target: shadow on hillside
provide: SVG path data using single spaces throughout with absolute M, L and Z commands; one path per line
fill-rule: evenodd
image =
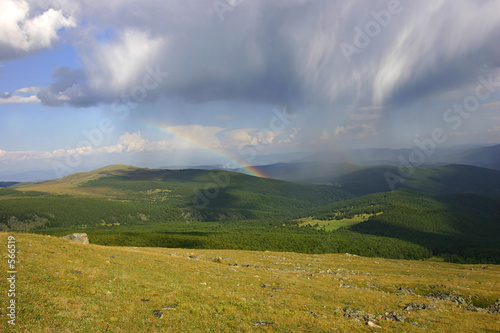
M 444 232 L 439 230 L 439 226 L 432 232 L 432 225 L 428 224 L 419 216 L 402 215 L 389 211 L 366 222 L 352 226 L 350 230 L 358 233 L 389 237 L 403 240 L 426 247 L 432 251 L 434 255 L 442 256 L 448 260 L 458 262 L 469 262 L 500 263 L 500 242 L 498 238 L 500 231 L 500 206 L 496 199 L 469 194 L 460 195 L 443 195 L 435 198 L 444 205 L 445 209 L 439 212 L 433 211 L 435 221 L 445 221 L 454 231 Z M 397 225 L 396 215 L 398 219 L 405 218 L 406 224 L 412 227 Z M 435 219 L 438 214 L 441 219 Z
M 450 170 L 449 171 L 440 173 L 439 177 L 435 176 L 429 177 L 429 180 L 442 184 L 443 188 L 442 193 L 471 193 L 488 196 L 500 196 L 500 179 L 498 171 L 463 165 L 450 165 L 446 167 Z
M 184 231 L 186 232 L 178 231 L 162 231 L 157 233 L 160 233 L 158 234 L 176 235 L 180 235 L 199 236 L 203 236 L 201 237 L 208 236 L 213 234 L 217 234 L 214 232 L 210 232 L 192 231 Z

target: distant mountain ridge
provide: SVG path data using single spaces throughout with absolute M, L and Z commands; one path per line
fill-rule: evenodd
M 413 151 L 417 151 L 421 148 L 415 147 L 414 148 L 398 149 L 381 148 L 363 149 L 344 151 L 322 151 L 311 154 L 299 153 L 291 153 L 259 155 L 252 160 L 252 165 L 261 168 L 271 166 L 301 164 L 345 164 L 363 166 L 375 166 L 379 165 L 394 166 L 399 166 L 401 162 L 400 157 L 407 159 Z M 451 164 L 461 164 L 491 169 L 500 171 L 500 144 L 488 146 L 469 145 L 446 148 L 436 148 L 434 152 L 426 157 L 422 166 L 439 166 Z M 0 174 L 0 181 L 9 182 L 27 182 L 49 180 L 57 178 L 54 170 L 34 170 L 21 172 L 10 172 Z M 229 169 L 221 164 L 203 164 L 199 165 L 179 165 L 161 166 L 156 169 L 170 169 L 174 170 L 187 169 L 216 170 L 221 169 L 238 172 L 247 173 L 241 169 Z
M 463 156 L 459 162 L 463 164 L 472 165 L 498 170 L 500 170 L 500 145 L 495 145 L 495 146 L 473 149 L 463 154 Z
M 258 167 L 258 170 L 272 178 L 295 182 L 332 185 L 357 196 L 380 192 L 386 192 L 392 190 L 387 178 L 388 174 L 402 178 L 395 184 L 394 188 L 406 188 L 429 193 L 441 193 L 445 194 L 462 193 L 472 193 L 485 195 L 500 196 L 500 171 L 467 165 L 453 165 L 425 167 L 416 167 L 412 169 L 412 175 L 403 178 L 398 167 L 389 165 L 369 166 L 362 166 L 344 163 L 340 164 L 316 163 L 310 162 L 306 163 L 278 164 Z
M 413 148 L 401 149 L 376 148 L 370 149 L 362 149 L 346 151 L 326 151 L 315 153 L 304 158 L 298 159 L 291 163 L 316 162 L 331 163 L 335 164 L 346 163 L 364 166 L 386 165 L 399 166 L 401 163 L 401 157 L 408 161 L 411 152 L 422 150 L 418 146 Z M 426 154 L 423 166 L 431 166 L 453 164 L 462 164 L 500 170 L 500 144 L 498 145 L 483 147 L 461 147 L 437 148 L 430 154 Z
M 0 188 L 3 188 L 12 186 L 18 183 L 19 182 L 0 182 Z

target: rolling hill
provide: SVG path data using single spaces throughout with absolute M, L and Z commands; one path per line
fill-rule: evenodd
M 235 218 L 260 218 L 264 216 L 270 217 L 280 215 L 291 216 L 311 207 L 354 197 L 353 195 L 330 186 L 292 183 L 278 180 L 255 177 L 229 171 L 144 169 L 128 166 L 114 165 L 84 173 L 74 174 L 61 179 L 37 183 L 22 183 L 13 187 L 18 190 L 47 192 L 56 195 L 69 195 L 75 197 L 102 198 L 125 201 L 160 202 L 165 206 L 188 209 L 195 209 L 197 214 L 204 218 L 219 219 L 228 214 Z
M 71 175 L 59 180 L 34 183 L 24 183 L 0 190 L 0 229 L 7 231 L 27 231 L 61 236 L 73 232 L 87 232 L 95 244 L 114 245 L 286 251 L 309 253 L 354 253 L 359 255 L 391 258 L 422 259 L 438 256 L 449 261 L 500 263 L 500 246 L 494 236 L 499 233 L 500 201 L 492 195 L 498 195 L 496 171 L 466 166 L 455 166 L 420 168 L 402 184 L 408 188 L 382 193 L 387 185 L 381 175 L 392 167 L 355 167 L 344 165 L 342 182 L 332 186 L 294 183 L 224 171 L 143 169 L 130 166 L 114 165 L 89 172 Z M 304 226 L 298 221 L 302 218 L 312 218 L 330 223 L 343 218 L 342 227 L 317 228 Z M 373 217 L 362 223 L 351 220 L 356 214 Z

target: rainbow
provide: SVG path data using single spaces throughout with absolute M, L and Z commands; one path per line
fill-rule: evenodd
M 147 127 L 155 131 L 172 136 L 192 145 L 203 149 L 221 158 L 226 161 L 225 165 L 229 168 L 234 169 L 241 169 L 246 173 L 253 176 L 264 178 L 269 178 L 257 168 L 253 166 L 244 165 L 234 157 L 223 151 L 209 146 L 194 136 L 180 131 L 176 130 L 175 126 L 168 126 L 160 125 L 146 124 Z

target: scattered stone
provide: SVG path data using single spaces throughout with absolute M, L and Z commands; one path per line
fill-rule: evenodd
M 483 308 L 477 307 L 472 304 L 469 304 L 465 309 L 469 311 L 484 313 L 499 314 L 500 314 L 500 299 L 497 299 L 495 304 L 487 308 Z
M 272 285 L 268 283 L 266 283 L 261 286 L 262 288 L 271 287 Z
M 376 328 L 381 328 L 381 326 L 374 323 L 375 322 L 369 321 L 368 320 L 367 324 L 369 327 Z
M 407 312 L 414 311 L 429 309 L 431 308 L 431 306 L 425 303 L 420 303 L 418 304 L 411 302 L 404 305 L 404 311 L 409 311 Z
M 382 315 L 380 317 L 386 320 L 394 321 L 398 322 L 402 322 L 406 320 L 406 316 L 402 315 L 400 315 L 394 311 L 390 311 L 392 312 L 386 312 Z
M 78 270 L 74 270 L 73 273 L 74 274 L 82 274 L 82 272 Z
M 500 299 L 497 299 L 495 305 L 489 307 L 487 310 L 488 313 L 499 314 L 500 314 Z
M 356 308 L 354 309 L 347 307 L 346 307 L 342 310 L 344 313 L 344 317 L 353 319 L 357 321 L 364 321 L 367 323 L 370 321 L 376 324 L 375 316 L 371 314 L 365 312 L 361 310 Z
M 153 314 L 157 317 L 161 319 L 163 316 L 163 312 L 159 310 L 153 310 Z
M 398 291 L 400 291 L 402 292 L 397 294 L 403 295 L 410 294 L 410 295 L 414 295 L 414 290 L 412 288 L 408 287 L 400 287 L 402 286 L 398 287 Z
M 192 255 L 187 256 L 191 259 L 196 259 L 199 257 L 194 255 Z
M 178 306 L 177 304 L 173 304 L 171 305 L 167 305 L 164 307 L 162 308 L 165 310 L 175 310 Z
M 489 266 L 481 266 L 482 269 L 489 269 Z
M 487 309 L 479 308 L 471 304 L 469 304 L 465 309 L 469 311 L 476 312 L 487 313 L 488 311 Z
M 89 240 L 87 234 L 85 233 L 72 233 L 74 234 L 67 235 L 63 237 L 60 238 L 65 239 L 67 239 L 72 241 L 81 243 L 85 244 L 89 244 Z
M 257 322 L 252 323 L 253 326 L 260 327 L 274 327 L 276 323 L 263 321 L 259 321 Z
M 454 303 L 458 305 L 459 306 L 468 306 L 470 302 L 467 302 L 463 296 L 454 294 L 452 293 L 439 292 L 435 292 L 433 293 L 427 294 L 426 297 L 431 299 L 442 300 Z

